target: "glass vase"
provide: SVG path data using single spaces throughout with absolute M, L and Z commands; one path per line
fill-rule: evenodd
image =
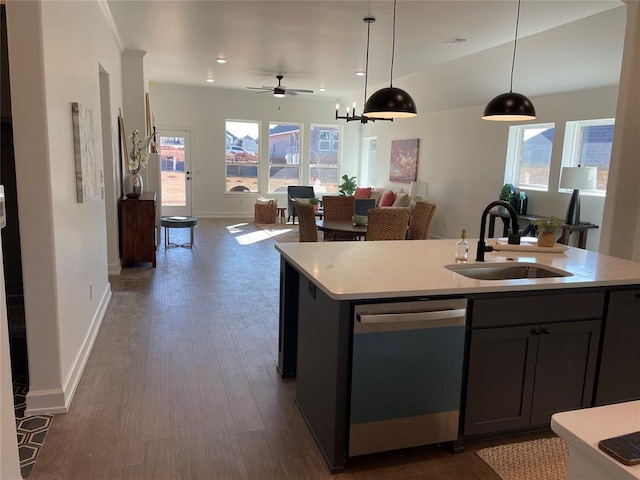
M 141 173 L 129 173 L 125 178 L 125 190 L 124 192 L 127 198 L 135 199 L 139 198 L 143 191 L 143 181 Z

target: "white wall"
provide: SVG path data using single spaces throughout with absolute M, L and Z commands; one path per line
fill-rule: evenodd
M 157 129 L 190 130 L 191 154 L 193 215 L 201 217 L 253 217 L 254 197 L 258 195 L 267 196 L 264 191 L 259 194 L 225 193 L 225 120 L 260 121 L 261 125 L 260 153 L 264 160 L 268 152 L 268 130 L 270 122 L 303 123 L 302 142 L 302 163 L 304 172 L 309 160 L 308 144 L 310 124 L 335 124 L 335 101 L 311 99 L 301 95 L 297 97 L 275 98 L 271 95 L 202 87 L 187 87 L 170 85 L 152 84 L 150 91 L 150 99 Z M 286 206 L 286 194 L 269 196 L 278 199 L 278 205 Z M 308 183 L 308 174 L 302 178 L 302 184 Z M 344 158 L 346 162 L 358 160 Z M 260 171 L 259 177 L 265 172 Z
M 117 112 L 122 100 L 120 51 L 97 2 L 55 2 L 9 2 L 7 8 L 14 136 L 23 259 L 25 308 L 31 385 L 27 400 L 27 413 L 66 411 L 69 404 L 111 294 L 107 276 L 107 260 L 105 204 L 100 195 L 82 204 L 76 201 L 75 167 L 71 103 L 78 102 L 92 110 L 97 170 L 103 168 L 99 74 L 100 66 L 111 75 L 111 138 L 118 139 Z
M 413 119 L 396 120 L 392 123 L 365 124 L 363 136 L 378 136 L 376 186 L 403 187 L 407 190 L 407 185 L 388 183 L 391 142 L 397 139 L 420 138 L 418 179 L 429 183 L 429 201 L 438 204 L 431 231 L 434 237 L 456 238 L 462 228 L 466 228 L 470 237 L 477 237 L 480 229 L 480 215 L 485 205 L 497 198 L 503 184 L 509 123 L 481 121 L 484 105 L 420 114 Z M 615 116 L 617 87 L 531 98 L 538 113 L 537 123 L 556 122 L 556 132 L 554 141 L 560 148 L 554 148 L 550 183 L 557 186 L 560 169 L 564 122 L 590 118 L 609 118 Z M 570 195 L 556 192 L 527 192 L 529 199 L 528 213 L 564 217 Z M 603 198 L 582 196 L 582 220 L 598 224 L 602 221 Z M 598 230 L 592 230 L 588 237 L 588 249 L 597 250 Z M 420 90 L 410 91 L 419 107 Z

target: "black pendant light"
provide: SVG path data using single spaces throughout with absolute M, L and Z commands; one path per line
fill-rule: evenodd
M 362 115 L 356 115 L 356 106 L 354 101 L 353 108 L 351 112 L 347 107 L 346 116 L 339 116 L 339 104 L 336 105 L 336 110 L 335 119 L 343 119 L 348 122 L 355 121 L 359 121 L 364 124 L 378 120 L 393 121 L 393 118 L 372 118 Z M 364 97 L 364 101 L 366 104 L 367 96 L 368 72 L 370 36 L 370 30 L 371 24 L 375 22 L 375 17 L 366 17 L 362 20 L 367 24 L 367 36 L 366 51 L 365 72 Z
M 411 96 L 405 91 L 401 89 L 393 87 L 392 83 L 393 79 L 393 70 L 395 46 L 395 38 L 396 8 L 397 0 L 394 0 L 393 25 L 392 55 L 391 62 L 390 87 L 381 89 L 374 93 L 366 103 L 363 111 L 363 115 L 370 118 L 405 118 L 417 116 L 417 110 L 414 102 Z
M 520 12 L 520 0 L 518 0 L 517 9 L 516 27 L 510 81 L 510 89 L 509 93 L 505 93 L 497 96 L 490 101 L 485 108 L 482 119 L 496 121 L 524 121 L 536 119 L 535 109 L 532 103 L 526 96 L 512 91 L 517 42 L 518 29 Z

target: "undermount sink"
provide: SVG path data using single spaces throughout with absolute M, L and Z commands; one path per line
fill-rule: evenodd
M 517 263 L 515 264 L 462 264 L 444 265 L 449 270 L 469 278 L 484 280 L 499 280 L 541 278 L 566 277 L 574 275 L 569 272 L 544 265 L 533 263 Z

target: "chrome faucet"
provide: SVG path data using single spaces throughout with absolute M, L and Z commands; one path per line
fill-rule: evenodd
M 486 245 L 484 240 L 486 220 L 488 213 L 494 206 L 501 206 L 507 209 L 511 218 L 511 234 L 515 236 L 519 235 L 518 215 L 513 206 L 504 201 L 498 200 L 490 203 L 484 210 L 482 214 L 480 232 L 477 250 L 476 261 L 484 261 L 484 257 Z M 509 242 L 511 244 L 511 237 Z M 517 243 L 519 244 L 519 238 Z

